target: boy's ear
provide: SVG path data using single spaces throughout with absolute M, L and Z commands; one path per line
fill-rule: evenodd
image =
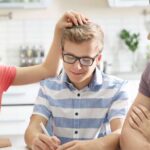
M 63 52 L 61 47 L 60 52 L 60 56 L 61 54 L 60 58 L 62 59 Z
M 99 54 L 98 57 L 98 61 L 100 61 L 102 57 L 102 54 Z

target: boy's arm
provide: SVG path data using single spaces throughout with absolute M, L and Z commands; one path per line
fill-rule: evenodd
M 67 12 L 66 11 L 58 21 L 55 27 L 54 35 L 52 43 L 47 56 L 45 60 L 42 64 L 34 66 L 26 67 L 18 67 L 16 72 L 16 76 L 12 84 L 15 85 L 31 83 L 37 82 L 41 80 L 46 78 L 51 77 L 57 76 L 60 72 L 62 66 L 61 65 L 61 58 L 60 60 L 61 54 L 61 42 L 62 30 L 65 28 L 70 27 L 74 25 L 80 25 L 84 24 L 88 22 L 88 19 L 83 15 L 79 13 L 71 11 Z
M 122 119 L 113 119 L 110 123 L 110 125 L 112 133 L 108 135 L 98 139 L 94 140 L 95 141 L 94 143 L 96 144 L 92 144 L 94 145 L 92 146 L 97 145 L 96 148 L 96 149 L 94 147 L 92 148 L 96 150 L 119 150 L 120 150 L 119 142 L 121 130 L 123 125 L 124 120 Z
M 44 126 L 47 122 L 47 120 L 45 118 L 38 115 L 32 115 L 30 119 L 30 122 L 25 132 L 25 136 L 24 136 L 26 144 L 27 144 L 30 149 L 32 146 L 32 145 L 34 138 L 35 138 L 40 134 L 42 133 L 42 130 L 40 126 L 40 123 L 43 122 Z
M 150 142 L 150 127 L 149 129 L 150 125 L 150 112 L 147 108 L 142 105 L 140 105 L 136 106 L 138 107 L 134 106 L 131 113 L 130 112 L 130 116 L 128 120 L 129 123 L 132 128 L 142 133 L 149 142 Z
M 40 125 L 41 121 L 45 126 L 47 122 L 47 121 L 44 117 L 37 115 L 32 115 L 31 118 L 28 128 L 26 130 L 25 134 L 24 138 L 25 136 L 25 141 L 27 145 L 30 149 L 38 149 L 42 150 L 51 149 L 57 149 L 58 147 L 61 143 L 61 141 L 55 136 L 49 136 L 44 133 L 43 132 Z
M 135 100 L 135 101 L 129 111 L 125 121 L 121 135 L 120 142 L 121 150 L 132 150 L 134 149 L 139 150 L 143 149 L 141 150 L 149 150 L 150 148 L 150 144 L 144 136 L 139 131 L 134 129 L 130 127 L 128 120 L 133 106 L 138 106 L 140 104 L 144 106 L 149 110 L 150 108 L 150 98 L 140 93 L 139 92 Z
M 74 150 L 78 149 L 83 150 L 93 150 L 91 149 L 96 150 L 119 150 L 119 138 L 123 121 L 122 119 L 113 119 L 110 124 L 111 124 L 111 127 L 112 133 L 108 135 L 97 139 L 84 141 L 73 141 L 62 145 L 56 150 Z

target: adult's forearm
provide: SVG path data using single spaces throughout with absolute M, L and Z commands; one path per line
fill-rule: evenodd
M 129 127 L 124 127 L 120 137 L 120 144 L 121 150 L 135 150 L 133 149 L 138 150 L 150 150 L 150 144 L 144 137 L 141 133 Z
M 46 74 L 50 77 L 53 77 L 58 75 L 59 74 L 62 67 L 61 52 L 62 52 L 61 49 L 61 31 L 55 29 L 54 36 L 50 49 L 44 62 L 43 63 L 43 64 L 47 70 L 48 74 Z
M 119 143 L 120 134 L 111 134 L 107 136 L 102 139 L 105 144 L 104 146 L 104 150 L 119 150 L 119 146 L 120 148 Z
M 62 67 L 61 64 L 61 60 L 60 56 L 61 56 L 60 44 L 61 38 L 60 40 L 61 35 L 62 34 L 57 31 L 55 31 L 55 33 L 54 38 L 49 51 L 45 60 L 42 64 L 37 65 L 28 67 L 20 67 L 16 68 L 16 76 L 12 84 L 13 85 L 19 85 L 23 84 L 34 83 L 47 78 L 50 77 L 54 77 L 58 75 L 59 74 Z
M 42 67 L 42 64 L 39 65 L 27 67 L 20 67 L 16 68 L 16 76 L 12 84 L 13 85 L 20 85 L 24 84 L 33 83 L 37 82 L 45 78 L 46 76 L 47 78 L 47 69 L 46 71 L 43 65 Z
M 140 93 L 139 92 L 135 100 L 135 101 L 132 105 L 128 113 L 125 121 L 124 124 L 120 138 L 120 142 L 121 150 L 150 150 L 150 144 L 144 136 L 144 135 L 137 130 L 132 128 L 131 127 L 129 124 L 129 120 L 128 122 L 133 107 L 138 105 L 140 104 L 146 107 L 147 106 L 148 108 L 149 104 L 150 106 L 149 99 L 150 98 L 146 97 Z
M 120 150 L 119 147 L 119 142 L 120 134 L 118 133 L 113 133 L 111 134 L 106 136 L 98 139 L 94 140 L 93 147 L 94 150 Z

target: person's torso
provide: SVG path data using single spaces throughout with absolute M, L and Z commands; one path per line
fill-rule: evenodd
M 69 83 L 63 83 L 59 80 L 52 80 L 48 81 L 43 85 L 45 86 L 44 90 L 49 104 L 49 108 L 51 112 L 50 121 L 51 130 L 53 130 L 54 135 L 56 135 L 62 142 L 63 143 L 74 140 L 85 140 L 97 138 L 106 135 L 107 131 L 106 130 L 106 124 L 108 124 L 108 117 L 107 119 L 108 112 L 113 101 L 113 97 L 114 97 L 118 90 L 118 86 L 120 86 L 120 82 L 116 81 L 118 80 L 111 79 L 106 76 L 103 79 L 103 80 L 101 85 L 96 85 L 92 87 L 88 86 L 81 90 L 79 90 L 75 89 L 73 85 Z

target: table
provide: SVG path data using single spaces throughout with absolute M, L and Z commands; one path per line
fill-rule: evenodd
M 27 146 L 11 146 L 13 147 L 2 148 L 2 150 L 29 150 L 29 149 L 25 147 Z
M 5 150 L 29 150 L 26 146 L 26 145 L 24 141 L 24 136 L 22 135 L 7 135 L 3 136 L 0 137 L 2 137 L 9 138 L 11 142 L 12 146 L 11 147 L 1 148 L 0 149 Z

